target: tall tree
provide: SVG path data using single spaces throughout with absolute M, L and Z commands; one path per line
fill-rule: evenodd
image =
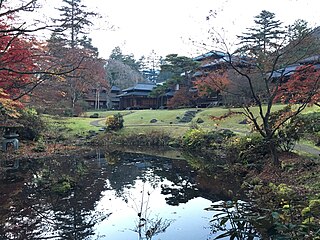
M 199 64 L 192 59 L 184 56 L 178 56 L 178 54 L 168 54 L 160 66 L 160 77 L 166 74 L 167 78 L 166 80 L 167 84 L 166 85 L 170 88 L 177 90 L 174 96 L 170 100 L 168 104 L 170 107 L 189 106 L 193 105 L 194 97 L 194 92 L 190 91 L 193 85 L 192 82 L 192 76 Z M 168 90 L 161 87 L 157 87 L 163 90 Z M 159 91 L 156 88 L 155 91 Z
M 143 82 L 145 81 L 141 73 L 131 68 L 130 66 L 119 60 L 111 59 L 110 58 L 105 66 L 105 69 L 107 74 L 107 78 L 110 86 L 116 86 L 122 89 L 126 88 L 131 87 L 139 82 Z
M 156 83 L 160 80 L 159 79 L 160 66 L 162 62 L 162 57 L 158 56 L 154 50 L 152 50 L 150 54 L 146 56 L 142 56 L 139 60 L 141 66 L 140 67 L 141 70 L 140 70 L 145 78 L 146 79 L 152 82 Z
M 320 71 L 315 68 L 312 64 L 303 65 L 298 67 L 294 73 L 289 77 L 289 79 L 280 86 L 275 99 L 276 101 L 280 101 L 283 103 L 299 104 L 306 101 L 307 98 L 308 103 L 313 104 L 319 106 L 320 102 L 320 91 L 319 93 L 320 85 Z
M 287 121 L 301 112 L 313 98 L 311 97 L 319 88 L 319 77 L 314 77 L 308 92 L 303 99 L 299 99 L 299 105 L 293 110 L 289 112 L 283 111 L 277 116 L 278 121 L 274 122 L 272 110 L 279 94 L 284 88 L 280 87 L 288 80 L 288 76 L 297 69 L 291 64 L 296 64 L 300 63 L 301 59 L 313 55 L 319 54 L 319 51 L 308 51 L 314 42 L 309 41 L 312 36 L 312 32 L 308 32 L 304 34 L 293 35 L 283 30 L 281 22 L 275 19 L 275 15 L 267 11 L 263 11 L 254 19 L 255 27 L 249 28 L 249 31 L 244 33 L 239 38 L 240 49 L 233 54 L 229 52 L 226 59 L 237 78 L 241 78 L 242 84 L 247 86 L 249 95 L 239 94 L 238 98 L 244 109 L 247 117 L 253 124 L 255 128 L 265 140 L 266 144 L 269 148 L 273 163 L 279 166 L 279 159 L 277 151 L 277 132 Z M 252 109 L 252 106 L 257 106 L 259 110 L 257 115 Z M 299 49 L 304 49 L 300 54 L 296 54 Z M 234 78 L 230 77 L 231 86 Z M 287 85 L 286 90 L 291 89 Z M 230 93 L 230 88 L 228 88 L 228 93 Z
M 0 117 L 2 121 L 7 116 L 17 116 L 16 107 L 22 105 L 20 101 L 26 94 L 43 80 L 41 76 L 49 72 L 47 68 L 45 68 L 41 61 L 43 61 L 43 54 L 39 43 L 36 39 L 31 37 L 30 34 L 47 27 L 44 25 L 40 27 L 36 25 L 29 29 L 26 24 L 21 24 L 17 19 L 18 14 L 33 11 L 38 7 L 35 0 L 31 1 L 21 1 L 20 4 L 15 5 L 8 1 L 1 1 L 0 8 L 0 91 Z
M 134 70 L 138 72 L 140 71 L 141 63 L 138 61 L 136 61 L 133 54 L 126 55 L 121 52 L 123 51 L 119 48 L 121 47 L 115 47 L 112 51 L 108 59 L 115 60 L 119 61 L 130 67 Z
M 141 62 L 136 60 L 132 54 L 127 55 L 123 53 L 120 47 L 115 47 L 112 51 L 107 62 L 106 69 L 108 77 L 109 84 L 112 86 L 116 86 L 121 88 L 125 88 L 130 87 L 134 85 L 139 82 L 146 82 L 141 72 L 140 73 Z
M 194 61 L 190 58 L 183 56 L 178 56 L 178 54 L 171 54 L 167 55 L 160 67 L 160 74 L 170 73 L 168 74 L 171 75 L 168 80 L 170 82 L 187 85 L 187 86 L 191 86 L 191 79 L 194 72 L 198 66 L 198 63 Z
M 56 29 L 57 34 L 63 39 L 65 43 L 72 48 L 80 44 L 81 42 L 86 40 L 86 28 L 91 26 L 94 24 L 90 20 L 90 18 L 96 16 L 97 14 L 93 12 L 87 10 L 86 6 L 81 3 L 81 0 L 63 0 L 64 5 L 60 8 L 56 8 L 60 11 L 60 17 L 62 17 L 58 19 L 54 19 L 54 22 L 60 23 L 60 27 Z
M 81 3 L 81 0 L 63 0 L 64 5 L 58 9 L 60 12 L 60 19 L 54 19 L 54 22 L 59 23 L 60 27 L 55 29 L 55 31 L 52 35 L 49 44 L 49 49 L 53 56 L 60 59 L 62 65 L 71 66 L 73 67 L 78 65 L 77 70 L 64 76 L 64 81 L 60 81 L 65 87 L 64 96 L 70 100 L 72 110 L 76 107 L 77 102 L 83 98 L 85 92 L 90 88 L 96 88 L 107 87 L 106 76 L 104 68 L 103 59 L 98 58 L 98 49 L 92 45 L 92 40 L 87 35 L 87 30 L 92 24 L 90 18 L 94 17 L 98 14 L 87 10 L 87 7 Z
M 275 19 L 275 14 L 269 11 L 263 10 L 259 15 L 255 16 L 254 22 L 256 26 L 246 29 L 249 31 L 244 33 L 239 37 L 240 41 L 240 45 L 242 46 L 241 51 L 243 51 L 254 56 L 257 56 L 261 54 L 266 54 L 267 52 L 271 52 L 276 50 L 282 45 L 283 41 L 283 36 L 285 32 L 282 27 L 282 22 Z

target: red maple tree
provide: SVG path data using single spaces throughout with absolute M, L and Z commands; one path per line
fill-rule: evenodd
M 284 83 L 279 87 L 275 100 L 276 101 L 281 101 L 282 103 L 299 104 L 303 103 L 306 104 L 319 104 L 320 98 L 320 94 L 319 90 L 320 86 L 320 71 L 313 65 L 304 65 L 297 68 L 295 73 Z
M 34 81 L 35 77 L 29 72 L 33 72 L 38 68 L 34 61 L 34 58 L 32 57 L 33 39 L 24 38 L 18 34 L 13 34 L 5 31 L 10 29 L 10 26 L 8 26 L 3 18 L 0 22 L 0 92 L 0 105 L 4 110 L 8 109 L 9 105 L 14 106 L 22 106 L 19 102 L 14 103 L 13 99 L 14 100 L 18 100 L 21 96 L 21 92 L 29 83 Z
M 227 71 L 223 70 L 215 70 L 217 71 L 212 71 L 203 75 L 203 76 L 199 77 L 193 82 L 195 87 L 197 88 L 199 96 L 209 96 L 213 93 L 224 91 L 225 91 L 228 86 L 229 84 L 230 86 L 230 82 Z

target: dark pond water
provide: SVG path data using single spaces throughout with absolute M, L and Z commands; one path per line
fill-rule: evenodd
M 213 229 L 212 217 L 216 213 L 211 210 L 207 210 L 212 204 L 230 200 L 238 192 L 240 184 L 234 178 L 221 174 L 205 174 L 200 169 L 198 162 L 185 160 L 176 153 L 170 153 L 170 157 L 161 154 L 157 156 L 139 153 L 132 153 L 106 152 L 97 150 L 91 154 L 82 157 L 74 156 L 36 161 L 31 160 L 11 161 L 2 161 L 0 196 L 0 239 L 101 239 L 124 240 L 144 239 L 167 240 L 177 239 L 190 240 L 200 240 L 213 239 L 223 232 Z

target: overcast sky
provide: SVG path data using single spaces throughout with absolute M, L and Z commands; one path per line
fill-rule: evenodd
M 312 27 L 317 25 L 320 20 L 320 0 L 111 0 L 82 0 L 85 5 L 107 17 L 109 26 L 104 21 L 100 22 L 91 33 L 93 40 L 93 44 L 98 47 L 102 57 L 108 57 L 112 49 L 118 46 L 122 49 L 125 54 L 133 53 L 136 59 L 140 58 L 143 55 L 148 56 L 153 50 L 159 55 L 164 56 L 171 53 L 175 53 L 187 56 L 194 56 L 203 53 L 209 49 L 200 49 L 193 44 L 192 41 L 204 42 L 210 46 L 210 40 L 205 39 L 208 37 L 207 31 L 212 25 L 222 34 L 224 29 L 225 38 L 230 39 L 244 31 L 248 27 L 253 26 L 253 18 L 263 10 L 267 10 L 276 13 L 276 18 L 287 24 L 291 24 L 297 19 L 304 19 L 308 21 Z M 208 16 L 210 10 L 217 11 L 217 17 L 211 22 L 206 21 L 206 16 Z M 50 0 L 56 2 L 61 0 Z M 112 26 L 113 30 L 108 29 Z

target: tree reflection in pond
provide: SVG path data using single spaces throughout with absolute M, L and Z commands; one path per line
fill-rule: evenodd
M 235 201 L 221 201 L 217 202 L 207 209 L 208 210 L 216 212 L 211 220 L 213 233 L 217 235 L 214 239 L 223 239 L 248 240 L 260 239 L 261 237 L 260 233 L 256 229 L 254 225 L 258 223 L 257 219 L 261 222 L 263 218 L 258 216 L 255 212 L 251 211 L 251 205 L 245 202 L 241 201 L 233 200 Z
M 96 151 L 85 157 L 71 156 L 57 159 L 45 159 L 41 161 L 21 161 L 17 174 L 23 176 L 15 181 L 7 182 L 3 181 L 0 187 L 0 239 L 69 239 L 73 240 L 92 239 L 105 239 L 122 240 L 133 239 L 148 240 L 153 238 L 165 240 L 174 239 L 211 239 L 210 222 L 213 212 L 203 210 L 215 202 L 221 200 L 230 200 L 230 192 L 235 194 L 239 188 L 239 183 L 226 181 L 226 176 L 216 173 L 215 177 L 209 176 L 201 171 L 196 171 L 184 160 L 133 153 L 112 152 L 108 153 Z
M 171 224 L 173 220 L 165 219 L 158 216 L 152 216 L 152 210 L 149 205 L 150 201 L 150 196 L 153 190 L 147 190 L 145 182 L 143 182 L 142 185 L 141 196 L 141 200 L 132 198 L 134 204 L 133 208 L 137 213 L 138 220 L 136 221 L 135 228 L 132 230 L 138 234 L 140 240 L 151 240 L 155 236 L 160 233 L 165 232 L 166 230 Z
M 94 234 L 94 225 L 108 216 L 108 213 L 103 213 L 95 211 L 95 203 L 99 200 L 101 192 L 104 188 L 104 177 L 100 171 L 96 171 L 95 162 L 88 159 L 79 159 L 76 157 L 72 158 L 54 159 L 35 164 L 25 161 L 20 170 L 25 172 L 25 182 L 19 181 L 9 184 L 1 183 L 1 198 L 8 197 L 7 200 L 0 199 L 6 203 L 0 209 L 1 214 L 0 239 L 43 239 L 47 238 L 56 239 L 86 239 Z M 11 191 L 7 191 L 8 187 Z

